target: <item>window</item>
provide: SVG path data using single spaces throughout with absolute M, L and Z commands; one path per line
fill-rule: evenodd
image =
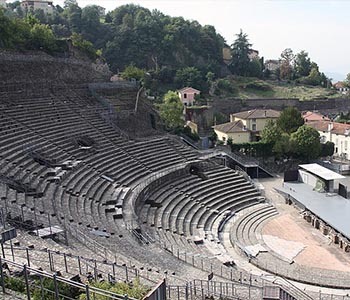
M 252 130 L 255 131 L 256 131 L 256 124 L 252 124 Z
M 184 99 L 187 99 L 187 94 L 185 92 L 184 96 Z
M 348 147 L 348 143 L 347 139 L 344 143 L 344 149 L 346 152 Z
M 256 121 L 255 117 L 254 119 L 253 117 L 252 122 L 255 123 Z

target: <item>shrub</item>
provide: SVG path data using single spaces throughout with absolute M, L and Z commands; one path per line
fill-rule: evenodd
M 50 300 L 55 300 L 55 284 L 53 279 L 49 278 L 44 278 L 40 284 L 40 280 L 36 280 L 35 282 L 37 287 L 39 288 L 34 289 L 32 297 L 33 300 L 43 300 L 41 299 Z M 80 289 L 61 282 L 57 282 L 58 290 L 58 291 L 60 295 L 60 300 L 62 299 L 63 300 L 67 298 L 65 297 L 71 297 L 68 299 L 76 299 L 80 295 L 81 291 Z M 41 283 L 44 289 L 43 292 L 40 287 Z
M 226 79 L 219 79 L 217 83 L 217 87 L 222 90 L 224 90 L 231 93 L 235 93 L 237 92 L 237 88 L 236 87 L 233 83 Z
M 17 292 L 24 293 L 26 289 L 23 277 L 5 277 L 4 279 L 5 283 L 5 287 L 9 289 Z
M 131 283 L 129 283 L 119 282 L 115 284 L 111 284 L 107 282 L 92 282 L 90 286 L 109 291 L 110 292 L 122 295 L 127 295 L 134 298 L 138 299 L 142 299 L 150 290 L 150 288 L 145 286 L 141 284 L 138 278 L 137 278 Z M 94 295 L 94 300 L 105 300 L 105 297 L 97 295 Z M 79 300 L 85 300 L 87 299 L 86 294 L 82 294 L 79 296 Z

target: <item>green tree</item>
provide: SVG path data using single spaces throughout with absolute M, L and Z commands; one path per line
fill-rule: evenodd
M 312 67 L 310 57 L 309 59 L 308 54 L 306 51 L 302 50 L 301 52 L 296 55 L 294 62 L 294 66 L 296 75 L 298 78 L 302 77 L 307 76 L 310 74 L 311 68 Z
M 274 144 L 279 140 L 282 134 L 282 130 L 277 125 L 277 123 L 272 120 L 269 120 L 263 129 L 261 135 L 261 141 L 265 143 Z
M 291 134 L 291 141 L 294 153 L 299 157 L 307 160 L 308 161 L 311 159 L 315 159 L 319 157 L 321 153 L 320 135 L 317 130 L 313 128 L 306 125 L 302 125 L 304 126 L 299 127 L 297 131 Z
M 84 40 L 82 36 L 76 33 L 73 33 L 71 37 L 72 44 L 78 49 L 87 55 L 89 58 L 94 59 L 96 58 L 96 51 L 93 45 L 90 41 Z
M 43 49 L 48 51 L 51 52 L 56 50 L 56 40 L 54 35 L 51 29 L 48 25 L 40 24 L 34 24 L 30 31 L 30 46 L 34 49 Z
M 194 67 L 188 67 L 177 70 L 175 77 L 175 81 L 179 87 L 189 86 L 198 89 L 202 89 L 203 87 L 203 80 L 201 72 L 196 68 Z
M 251 48 L 252 44 L 250 44 L 248 39 L 248 35 L 244 33 L 240 29 L 240 33 L 236 35 L 238 36 L 234 42 L 231 46 L 232 50 L 231 49 L 232 60 L 230 64 L 231 73 L 242 76 L 247 76 L 249 70 L 248 70 L 250 62 L 249 56 L 248 56 L 250 48 Z
M 288 159 L 292 153 L 292 147 L 290 139 L 290 135 L 289 135 L 286 133 L 282 133 L 279 138 L 275 143 L 273 146 L 272 151 L 275 156 L 275 158 L 280 159 L 280 158 L 287 157 Z
M 167 128 L 171 129 L 175 129 L 184 126 L 183 111 L 184 108 L 177 93 L 173 91 L 169 91 L 164 95 L 163 99 L 163 103 L 161 104 L 159 109 L 160 115 L 165 124 Z
M 63 15 L 67 20 L 69 27 L 72 32 L 80 33 L 81 32 L 82 24 L 81 16 L 82 14 L 82 10 L 76 3 L 72 3 L 67 6 L 65 6 L 65 11 L 64 9 Z M 71 2 L 77 2 L 75 1 L 68 1 Z
M 262 75 L 262 64 L 260 60 L 261 59 L 253 59 L 253 60 L 249 62 L 248 66 L 248 70 L 247 75 L 252 76 L 250 77 L 255 77 L 260 78 Z
M 301 114 L 296 108 L 292 107 L 288 107 L 282 111 L 279 118 L 277 120 L 277 125 L 282 131 L 287 133 L 289 134 L 295 132 L 298 128 L 304 124 L 304 121 L 301 115 Z
M 99 9 L 97 5 L 88 5 L 82 9 L 81 16 L 81 33 L 84 38 L 90 41 L 94 41 L 95 42 L 98 38 L 98 37 L 100 30 L 101 25 L 100 20 Z
M 134 79 L 140 81 L 144 78 L 145 74 L 145 70 L 138 68 L 137 67 L 133 65 L 128 65 L 121 74 L 122 78 L 127 80 Z
M 291 48 L 286 48 L 281 54 L 280 60 L 281 64 L 280 69 L 280 78 L 289 80 L 292 79 L 293 75 L 293 67 L 292 67 L 295 56 Z
M 328 141 L 326 143 L 322 144 L 321 145 L 321 155 L 322 157 L 331 156 L 334 154 L 335 146 L 336 145 L 332 142 Z

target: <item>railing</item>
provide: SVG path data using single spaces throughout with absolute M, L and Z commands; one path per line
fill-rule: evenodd
M 93 299 L 103 297 L 103 299 L 109 299 L 124 300 L 128 299 L 133 300 L 137 299 L 128 296 L 110 292 L 109 291 L 97 288 L 90 285 L 71 280 L 58 276 L 55 274 L 50 274 L 44 271 L 32 268 L 26 265 L 16 263 L 6 259 L 0 258 L 0 285 L 3 293 L 6 294 L 7 288 L 7 278 L 11 277 L 15 279 L 16 285 L 11 287 L 21 290 L 19 291 L 26 294 L 27 300 L 32 299 L 33 293 L 41 295 L 42 299 L 67 300 L 75 300 L 77 295 L 85 294 L 85 299 Z M 22 276 L 12 277 L 12 273 L 23 274 Z M 53 284 L 47 284 L 47 280 L 51 280 Z M 69 287 L 69 291 L 63 287 L 65 286 Z M 9 274 L 6 270 L 12 270 Z M 72 289 L 74 292 L 75 296 L 72 295 Z
M 25 247 L 13 246 L 12 242 L 10 244 L 6 243 L 1 245 L 1 257 L 14 262 L 25 264 L 30 267 L 32 266 L 44 268 L 53 272 L 59 272 L 69 274 L 77 274 L 96 279 L 103 277 L 106 281 L 110 278 L 124 282 L 131 282 L 138 278 L 144 283 L 148 285 L 154 285 L 157 279 L 148 270 L 151 268 L 148 268 L 141 270 L 134 267 L 131 261 L 125 261 L 117 258 L 116 256 L 114 260 L 105 259 L 101 260 L 74 255 L 70 253 L 55 251 L 47 249 L 41 250 Z M 101 258 L 105 258 L 102 254 Z

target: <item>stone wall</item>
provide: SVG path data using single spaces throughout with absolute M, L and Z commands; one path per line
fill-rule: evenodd
M 298 99 L 291 99 L 276 98 L 272 99 L 216 99 L 213 101 L 212 108 L 215 112 L 219 112 L 228 115 L 231 113 L 257 108 L 267 108 L 279 110 L 283 110 L 285 107 L 292 106 L 297 108 L 301 111 L 312 110 L 317 110 L 321 112 L 326 114 L 330 113 L 347 112 L 350 110 L 350 99 L 345 99 L 341 98 L 335 99 L 321 99 L 306 101 L 301 101 Z
M 71 57 L 67 58 L 58 57 L 54 57 L 42 52 L 29 52 L 23 53 L 7 51 L 0 51 L 0 85 L 6 85 L 26 83 L 41 81 L 63 83 L 83 83 L 109 81 L 111 75 L 107 67 L 103 61 L 97 61 L 94 63 L 87 61 L 80 60 Z
M 316 110 L 326 115 L 337 114 L 341 112 L 346 113 L 350 110 L 350 99 L 339 98 L 337 99 L 321 99 L 305 101 L 301 101 L 298 99 L 293 98 L 289 99 L 280 98 L 264 99 L 236 99 L 233 98 L 229 99 L 214 99 L 210 106 L 205 108 L 191 108 L 186 111 L 186 120 L 190 120 L 198 125 L 198 129 L 200 136 L 204 136 L 210 134 L 211 128 L 214 124 L 214 115 L 218 113 L 225 115 L 225 121 L 229 123 L 229 115 L 232 113 L 258 108 L 282 110 L 287 107 L 291 106 L 296 108 L 301 111 L 312 111 Z

